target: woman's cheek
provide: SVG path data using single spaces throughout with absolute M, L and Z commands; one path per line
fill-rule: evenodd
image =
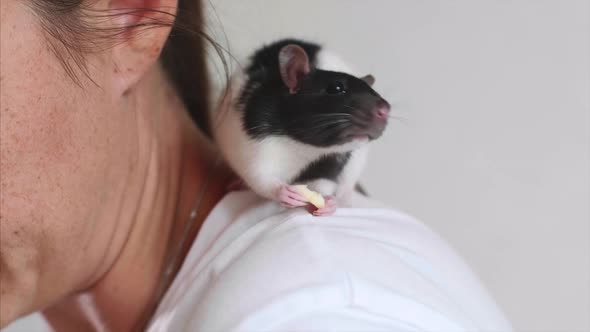
M 82 88 L 68 77 L 47 43 L 42 32 L 31 28 L 31 18 L 7 15 L 7 21 L 2 22 L 2 54 L 0 62 L 2 86 L 0 98 L 0 257 L 2 281 L 14 280 L 2 285 L 2 294 L 11 290 L 30 292 L 39 287 L 38 283 L 53 284 L 57 290 L 60 285 L 72 285 L 79 281 L 70 279 L 79 274 L 70 273 L 74 267 L 87 266 L 100 259 L 100 251 L 96 248 L 104 245 L 106 239 L 99 238 L 114 228 L 115 216 L 106 216 L 104 211 L 117 211 L 112 209 L 117 193 L 113 188 L 120 185 L 120 178 L 125 169 L 129 169 L 128 161 L 133 152 L 129 147 L 133 145 L 133 115 L 120 112 L 103 84 L 109 83 L 104 68 L 97 63 L 89 63 L 93 79 L 98 86 L 86 80 Z M 18 280 L 28 281 L 19 286 Z

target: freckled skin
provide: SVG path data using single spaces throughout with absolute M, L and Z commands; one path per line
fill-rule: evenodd
M 0 239 L 0 258 L 2 266 L 0 297 L 27 296 L 47 284 L 59 285 L 72 284 L 80 286 L 93 278 L 94 270 L 70 279 L 75 273 L 67 273 L 85 262 L 102 260 L 105 244 L 93 242 L 92 238 L 101 236 L 112 237 L 114 228 L 98 227 L 100 222 L 115 218 L 116 204 L 106 198 L 113 192 L 109 188 L 117 188 L 118 176 L 126 173 L 137 154 L 133 150 L 134 142 L 133 113 L 117 112 L 115 105 L 109 105 L 108 89 L 88 89 L 83 91 L 66 76 L 53 55 L 49 53 L 41 29 L 29 23 L 36 19 L 19 1 L 2 1 L 2 18 L 0 68 L 2 75 L 0 127 L 1 210 Z M 91 74 L 99 80 L 107 82 L 98 70 Z M 60 274 L 52 273 L 53 269 L 66 271 Z M 68 252 L 67 258 L 58 253 Z M 20 264 L 23 257 L 26 264 Z
M 67 76 L 48 44 L 37 18 L 21 0 L 1 0 L 0 7 L 0 254 L 0 327 L 29 312 L 45 308 L 52 323 L 60 321 L 60 311 L 73 312 L 67 299 L 80 291 L 92 292 L 98 311 L 120 330 L 129 330 L 145 306 L 156 286 L 169 242 L 178 238 L 171 219 L 178 213 L 186 221 L 198 190 L 206 169 L 214 158 L 203 143 L 156 61 L 162 45 L 145 50 L 145 59 L 120 65 L 122 57 L 109 52 L 93 55 L 88 58 L 89 75 L 101 88 L 83 77 L 81 88 Z M 211 194 L 202 210 L 204 216 L 221 196 L 224 185 L 216 176 L 211 185 Z M 127 76 L 142 72 L 135 85 L 123 94 L 117 90 L 124 72 Z M 195 188 L 182 188 L 187 176 Z M 139 273 L 145 276 L 140 281 L 131 277 Z M 113 296 L 111 289 L 122 289 Z M 151 67 L 139 67 L 151 61 Z M 167 6 L 175 2 L 163 1 Z

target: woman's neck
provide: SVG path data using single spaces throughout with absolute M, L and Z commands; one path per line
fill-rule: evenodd
M 231 173 L 219 164 L 219 155 L 195 126 L 162 71 L 158 68 L 146 78 L 129 97 L 130 102 L 137 107 L 139 134 L 138 143 L 139 155 L 136 174 L 138 178 L 129 190 L 130 194 L 122 208 L 119 235 L 114 239 L 113 248 L 122 248 L 116 252 L 106 253 L 106 257 L 114 255 L 113 263 L 98 270 L 89 287 L 44 312 L 50 324 L 60 331 L 126 331 L 139 330 L 144 327 L 164 292 L 176 274 L 206 216 L 223 195 Z

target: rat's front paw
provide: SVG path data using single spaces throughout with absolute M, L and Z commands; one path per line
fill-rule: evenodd
M 300 192 L 296 186 L 286 185 L 282 185 L 279 190 L 278 197 L 279 202 L 284 206 L 292 208 L 299 207 L 307 205 L 307 200 Z
M 331 215 L 336 211 L 337 207 L 337 205 L 336 200 L 334 196 L 325 196 L 324 199 L 325 199 L 325 203 L 324 207 L 313 210 L 312 213 L 315 216 L 326 216 Z

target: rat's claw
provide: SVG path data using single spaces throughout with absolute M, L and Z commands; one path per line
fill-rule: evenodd
M 332 214 L 336 211 L 337 207 L 337 205 L 336 200 L 334 196 L 325 196 L 325 206 L 322 208 L 312 211 L 313 216 L 327 216 Z
M 284 206 L 292 208 L 299 207 L 307 205 L 307 201 L 299 192 L 295 186 L 287 185 L 282 185 L 279 191 L 278 198 L 279 202 Z

